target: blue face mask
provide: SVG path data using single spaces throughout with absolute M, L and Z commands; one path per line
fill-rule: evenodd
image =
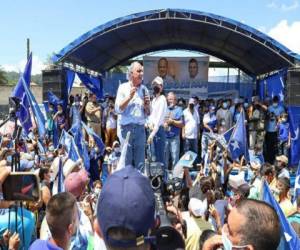
M 249 106 L 249 104 L 248 103 L 244 103 L 244 108 L 248 108 Z
M 226 102 L 225 101 L 222 105 L 223 109 L 227 109 L 228 107 L 228 103 Z

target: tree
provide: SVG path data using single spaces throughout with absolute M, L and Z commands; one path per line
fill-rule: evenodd
M 5 76 L 5 72 L 1 66 L 0 67 L 0 85 L 4 85 L 8 84 L 8 81 L 6 77 Z

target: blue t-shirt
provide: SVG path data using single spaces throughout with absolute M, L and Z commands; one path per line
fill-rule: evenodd
M 272 105 L 268 107 L 268 112 L 270 113 L 274 113 L 276 117 L 280 116 L 281 114 L 285 112 L 285 110 L 283 106 L 279 105 L 276 107 L 273 105 Z M 276 121 L 277 123 L 276 119 L 272 120 L 268 120 L 267 125 L 267 129 L 266 127 L 267 132 L 276 132 L 277 130 Z
M 177 121 L 182 121 L 183 119 L 183 113 L 182 108 L 178 106 L 173 106 L 175 107 L 168 107 L 168 109 L 167 113 L 170 118 Z M 173 125 L 170 125 L 170 129 L 166 131 L 166 137 L 168 138 L 172 138 L 180 135 L 180 128 L 177 127 Z
M 63 249 L 52 244 L 47 240 L 48 241 L 44 240 L 37 239 L 37 241 L 36 239 L 30 247 L 29 250 L 63 250 Z
M 280 124 L 279 122 L 278 129 L 279 141 L 282 142 L 286 142 L 288 141 L 289 133 L 289 123 L 287 122 L 281 122 Z

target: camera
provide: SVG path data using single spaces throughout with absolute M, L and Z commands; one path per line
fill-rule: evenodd
M 171 194 L 176 192 L 181 191 L 182 187 L 180 178 L 174 178 L 165 182 L 164 179 L 164 168 L 162 163 L 156 162 L 150 162 L 146 161 L 144 167 L 144 174 L 149 178 L 151 186 L 154 192 L 155 200 L 156 214 L 159 221 L 159 227 L 155 229 L 153 233 L 156 237 L 156 244 L 159 249 L 184 249 L 185 245 L 184 241 L 180 234 L 172 225 L 168 217 L 167 212 L 165 208 L 165 202 L 170 193 Z

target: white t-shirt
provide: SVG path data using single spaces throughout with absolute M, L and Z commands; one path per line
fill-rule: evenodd
M 106 128 L 116 129 L 117 127 L 117 121 L 114 117 L 114 114 L 110 114 L 107 118 L 106 124 Z
M 149 124 L 153 126 L 153 131 L 152 129 L 151 135 L 154 137 L 158 130 L 160 126 L 162 126 L 166 117 L 167 111 L 167 103 L 166 99 L 164 95 L 160 95 L 159 97 L 155 97 L 152 101 L 151 106 L 151 113 L 148 119 Z
M 200 121 L 198 113 L 194 109 L 193 115 L 188 108 L 183 111 L 184 122 L 185 126 L 184 128 L 185 130 L 185 137 L 188 139 L 197 139 L 198 137 L 198 127 L 200 123 Z

